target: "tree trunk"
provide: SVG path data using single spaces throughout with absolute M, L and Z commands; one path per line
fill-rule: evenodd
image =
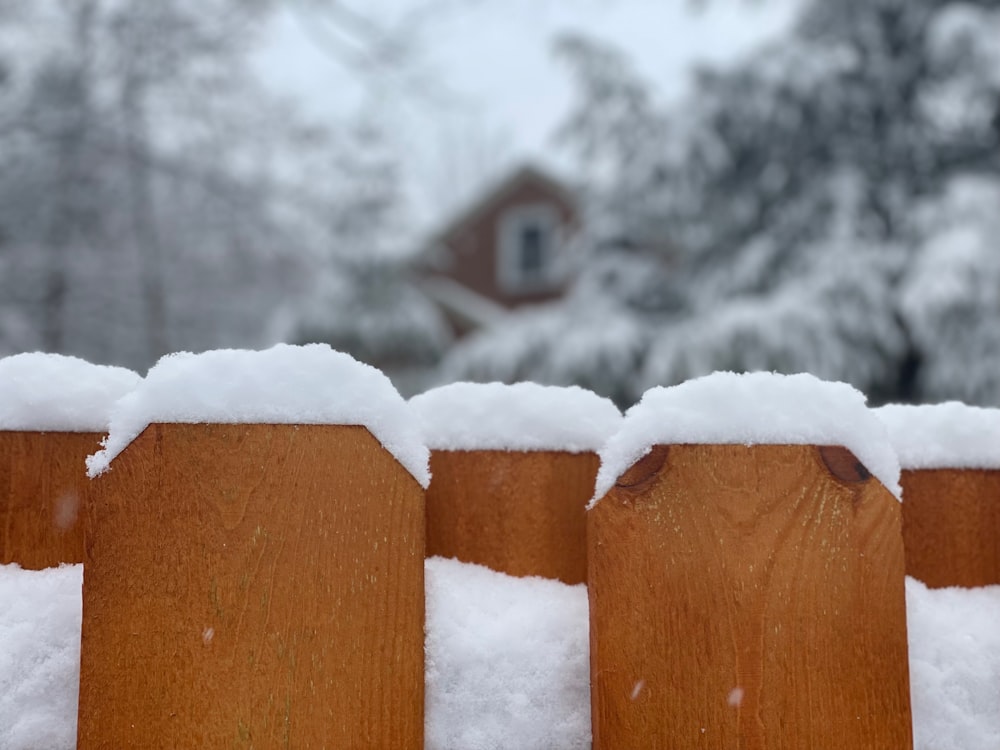
M 123 87 L 121 104 L 123 116 L 130 225 L 138 259 L 147 352 L 152 362 L 170 350 L 167 332 L 167 308 L 163 260 L 163 250 L 158 231 L 153 190 L 153 175 L 150 166 L 150 140 L 145 95 L 148 88 L 141 76 L 130 72 Z

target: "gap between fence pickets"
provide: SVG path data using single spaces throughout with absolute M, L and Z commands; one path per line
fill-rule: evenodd
M 621 425 L 622 415 L 612 402 L 577 387 L 556 387 L 525 383 L 511 385 L 460 383 L 439 387 L 410 399 L 410 408 L 431 451 L 432 481 L 427 492 L 427 555 L 457 558 L 513 575 L 538 576 L 575 584 L 586 580 L 586 519 L 584 507 L 593 490 L 598 463 L 596 451 Z

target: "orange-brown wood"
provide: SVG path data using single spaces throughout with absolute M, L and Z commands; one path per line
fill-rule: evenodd
M 101 436 L 93 433 L 0 431 L 0 564 L 16 563 L 27 569 L 40 569 L 66 563 L 79 563 L 83 562 L 84 546 L 81 508 L 89 487 L 85 464 L 86 457 L 100 449 Z
M 912 748 L 904 590 L 904 567 L 899 502 L 845 450 L 798 446 L 677 445 L 653 448 L 589 514 L 592 705 L 594 748 L 716 748 L 720 750 L 902 750 Z
M 78 750 L 148 748 L 421 748 L 423 741 L 424 508 L 422 487 L 364 428 L 335 426 L 169 424 L 149 426 L 95 483 L 97 491 L 87 511 Z
M 963 586 L 970 587 L 1000 584 L 1000 470 L 939 469 L 935 470 L 907 470 L 902 472 L 903 502 L 903 533 L 906 556 L 907 573 L 931 587 Z
M 432 479 L 427 495 L 427 553 L 479 564 L 514 576 L 540 576 L 575 584 L 586 581 L 586 506 L 592 496 L 599 460 L 595 453 L 573 454 L 559 451 L 517 452 L 484 450 L 480 451 L 433 451 L 431 458 Z

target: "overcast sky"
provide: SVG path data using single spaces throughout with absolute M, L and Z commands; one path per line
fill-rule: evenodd
M 638 69 L 664 98 L 677 99 L 685 92 L 690 68 L 700 62 L 730 62 L 788 27 L 799 0 L 715 0 L 699 3 L 686 0 L 437 0 L 434 12 L 415 18 L 407 14 L 414 0 L 358 0 L 357 6 L 387 29 L 405 31 L 407 65 L 378 77 L 379 86 L 360 86 L 357 37 L 363 35 L 309 7 L 308 0 L 287 0 L 258 59 L 263 78 L 274 88 L 296 97 L 308 113 L 319 118 L 343 117 L 361 109 L 394 123 L 393 131 L 407 160 L 421 223 L 463 201 L 480 183 L 506 168 L 529 159 L 559 171 L 569 166 L 552 141 L 552 134 L 570 106 L 572 90 L 566 69 L 551 53 L 553 39 L 561 33 L 574 30 L 612 43 L 629 53 Z

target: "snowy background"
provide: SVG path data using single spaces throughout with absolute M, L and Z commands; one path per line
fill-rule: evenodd
M 1000 403 L 1000 73 L 1000 7 L 995 0 L 766 0 L 585 0 L 379 0 L 360 4 L 330 0 L 167 0 L 153 4 L 105 0 L 0 2 L 0 353 L 45 349 L 144 372 L 165 352 L 320 340 L 379 366 L 409 392 L 460 379 L 582 384 L 626 407 L 651 386 L 674 384 L 718 369 L 804 372 L 852 383 L 876 402 Z M 504 315 L 473 336 L 457 340 L 414 278 L 427 230 L 506 169 L 527 159 L 553 170 L 580 196 L 584 210 L 573 287 L 564 300 Z

